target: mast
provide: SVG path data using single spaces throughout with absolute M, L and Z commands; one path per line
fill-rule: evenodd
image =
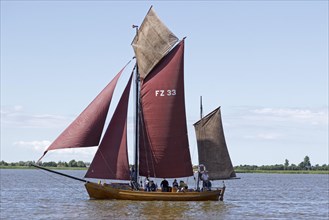
M 203 111 L 202 100 L 202 96 L 200 96 L 200 121 L 202 119 L 203 115 Z
M 202 120 L 203 116 L 203 109 L 202 100 L 202 96 L 200 96 L 200 120 Z M 198 166 L 198 170 L 197 185 L 197 191 L 201 190 L 200 189 L 199 185 L 200 183 L 200 178 L 201 174 L 199 169 L 200 169 Z M 200 164 L 199 165 L 200 167 Z
M 135 100 L 136 98 L 135 109 L 135 142 L 134 151 L 135 155 L 134 162 L 134 170 L 135 168 L 134 178 L 133 176 L 136 186 L 138 186 L 138 181 L 139 169 L 138 162 L 139 142 L 139 115 L 140 117 L 139 111 L 140 105 L 139 107 L 140 101 L 140 76 L 138 68 L 137 59 L 136 57 L 136 65 L 135 84 L 135 89 L 136 95 Z M 131 26 L 136 29 L 136 37 L 138 34 L 138 26 L 136 25 Z

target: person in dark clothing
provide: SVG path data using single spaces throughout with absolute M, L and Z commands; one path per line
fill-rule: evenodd
M 168 181 L 164 178 L 162 181 L 160 187 L 161 185 L 162 191 L 163 192 L 168 192 L 169 190 L 169 185 Z
M 150 187 L 150 191 L 156 191 L 157 190 L 157 186 L 152 179 L 149 183 Z
M 173 184 L 174 189 L 175 187 L 178 188 L 178 183 L 176 179 L 174 179 Z

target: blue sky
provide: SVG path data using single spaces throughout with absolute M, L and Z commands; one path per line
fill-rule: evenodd
M 233 165 L 254 164 L 258 165 L 282 163 L 287 159 L 292 163 L 299 164 L 307 154 L 313 164 L 328 164 L 328 1 L 209 1 L 205 2 L 191 1 L 140 1 L 136 2 L 100 1 L 1 1 L 1 159 L 10 162 L 24 160 L 37 160 L 47 145 L 56 138 L 65 127 L 82 111 L 113 77 L 134 55 L 130 44 L 135 34 L 132 24 L 140 25 L 151 4 L 159 16 L 180 39 L 187 36 L 185 48 L 185 93 L 190 145 L 193 163 L 197 164 L 197 153 L 193 123 L 199 119 L 199 97 L 203 95 L 204 113 L 208 113 L 218 106 L 222 106 L 222 114 L 226 138 Z M 91 161 L 96 148 L 53 151 L 49 152 L 44 160 L 67 161 L 73 159 L 87 161 Z M 118 85 L 117 94 L 131 70 L 131 64 Z M 129 123 L 133 114 L 131 109 Z M 110 113 L 115 108 L 111 106 Z

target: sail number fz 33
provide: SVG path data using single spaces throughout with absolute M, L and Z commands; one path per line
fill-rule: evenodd
M 174 89 L 170 90 L 155 90 L 155 96 L 175 96 L 176 94 L 176 90 Z

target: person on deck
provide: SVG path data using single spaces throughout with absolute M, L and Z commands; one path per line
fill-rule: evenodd
M 138 183 L 136 177 L 136 173 L 134 167 L 135 166 L 132 166 L 130 172 L 130 181 L 132 188 L 132 189 L 136 189 L 137 190 L 139 188 Z
M 130 171 L 130 175 L 131 181 L 135 181 L 136 182 L 135 176 L 136 178 L 136 173 L 134 167 L 135 166 L 132 166 Z
M 144 191 L 148 191 L 149 193 L 150 189 L 150 181 L 148 177 L 146 177 L 144 183 Z
M 205 170 L 202 174 L 201 177 L 202 182 L 203 180 L 203 188 L 209 190 L 210 190 L 211 186 L 211 183 L 209 179 L 208 171 Z
M 168 181 L 164 178 L 161 183 L 160 185 L 162 190 L 162 192 L 168 192 L 169 190 L 169 185 Z
M 149 183 L 149 187 L 150 191 L 156 191 L 157 189 L 157 187 L 153 180 L 152 179 Z
M 176 179 L 174 179 L 172 186 L 173 184 L 173 188 L 178 188 L 178 183 Z
M 179 191 L 181 192 L 185 192 L 188 188 L 187 184 L 183 181 L 181 179 L 179 186 Z

